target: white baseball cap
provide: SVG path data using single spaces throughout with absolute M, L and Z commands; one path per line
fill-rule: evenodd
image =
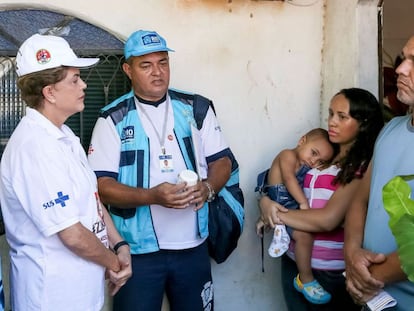
M 19 77 L 25 75 L 47 69 L 58 68 L 56 67 L 65 66 L 79 68 L 85 68 L 90 67 L 98 63 L 99 58 L 78 58 L 70 47 L 67 41 L 60 37 L 49 35 L 34 34 L 26 40 L 23 43 L 19 49 L 16 58 L 16 71 Z

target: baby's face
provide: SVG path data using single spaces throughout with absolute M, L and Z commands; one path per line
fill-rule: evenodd
M 303 163 L 312 168 L 319 167 L 328 163 L 329 163 L 333 156 L 334 151 L 332 146 L 326 139 L 322 138 L 315 138 L 310 140 L 309 140 L 302 145 L 299 154 L 300 159 Z

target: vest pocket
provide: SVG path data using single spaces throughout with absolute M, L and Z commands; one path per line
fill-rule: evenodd
M 123 208 L 119 208 L 112 206 L 110 206 L 109 209 L 110 212 L 115 215 L 121 217 L 125 219 L 128 219 L 134 217 L 136 213 L 136 208 L 126 208 L 128 209 Z

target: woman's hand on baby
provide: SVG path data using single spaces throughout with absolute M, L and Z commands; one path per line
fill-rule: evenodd
M 261 198 L 259 202 L 259 206 L 261 211 L 261 219 L 263 220 L 264 224 L 269 226 L 270 228 L 274 228 L 276 224 L 283 224 L 283 223 L 278 216 L 278 212 L 286 212 L 289 210 L 287 209 L 281 205 L 273 201 L 269 198 L 269 197 L 265 196 Z

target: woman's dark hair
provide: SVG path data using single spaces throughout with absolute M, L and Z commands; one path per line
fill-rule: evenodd
M 341 169 L 334 182 L 344 185 L 349 183 L 355 178 L 361 178 L 365 172 L 372 157 L 375 141 L 384 124 L 382 109 L 379 103 L 373 94 L 366 90 L 358 88 L 349 88 L 340 90 L 335 96 L 342 94 L 349 102 L 349 112 L 350 116 L 358 121 L 359 125 L 359 131 L 355 141 L 348 152 L 346 156 L 339 161 L 339 165 Z
M 54 68 L 28 74 L 23 76 L 18 79 L 17 84 L 20 90 L 22 98 L 25 102 L 27 106 L 31 108 L 38 109 L 41 104 L 44 97 L 42 91 L 45 86 L 49 85 L 54 84 L 62 80 L 66 77 L 68 71 L 68 67 L 64 67 L 60 67 Z

